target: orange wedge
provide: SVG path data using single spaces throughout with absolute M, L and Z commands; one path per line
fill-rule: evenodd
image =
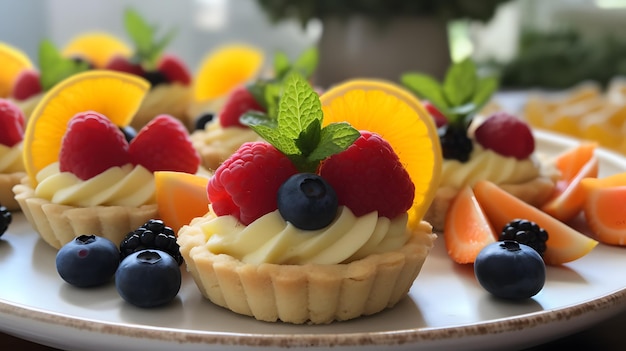
M 33 67 L 33 64 L 26 54 L 17 48 L 5 43 L 0 42 L 0 98 L 6 98 L 10 96 L 16 79 L 21 72 L 25 69 L 29 69 Z
M 432 118 L 413 94 L 396 84 L 382 80 L 370 79 L 357 79 L 347 81 L 328 90 L 320 96 L 324 116 L 323 121 L 324 125 L 336 122 L 347 122 L 357 129 L 377 133 L 389 142 L 405 167 L 415 185 L 415 196 L 413 205 L 409 213 L 411 223 L 421 220 L 431 204 L 440 181 L 442 164 L 442 154 L 436 127 Z
M 176 232 L 184 225 L 189 223 L 193 218 L 202 216 L 208 212 L 209 202 L 207 192 L 208 177 L 201 176 L 182 172 L 162 171 L 155 172 L 156 200 L 159 214 L 162 220 Z
M 37 184 L 36 175 L 42 168 L 58 160 L 61 143 L 68 121 L 78 113 L 86 111 L 96 111 L 106 116 L 119 126 L 128 125 L 141 104 L 150 87 L 150 83 L 144 79 L 134 75 L 106 70 L 92 70 L 74 75 L 60 82 L 44 95 L 31 114 L 25 131 L 23 145 L 23 157 L 27 174 L 32 182 L 33 186 Z
M 263 64 L 264 58 L 264 54 L 259 48 L 245 44 L 231 44 L 217 48 L 206 55 L 201 62 L 199 69 L 195 77 L 193 92 L 195 101 L 200 102 L 208 101 L 225 95 L 231 91 L 234 87 L 252 80 L 258 75 Z
M 589 227 L 597 239 L 605 244 L 626 246 L 626 172 L 603 178 L 591 178 L 583 179 L 581 184 L 586 194 L 583 210 L 585 218 Z
M 111 58 L 117 55 L 125 57 L 130 57 L 134 51 L 128 45 L 116 37 L 104 32 L 87 32 L 74 37 L 62 50 L 62 55 L 66 57 L 78 56 L 83 58 L 90 62 L 96 68 L 104 68 Z

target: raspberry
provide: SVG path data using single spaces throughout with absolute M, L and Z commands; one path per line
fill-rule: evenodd
M 63 138 L 59 157 L 60 171 L 72 173 L 82 180 L 87 180 L 114 166 L 121 166 L 130 162 L 128 151 L 128 144 L 123 133 L 111 120 L 96 112 L 90 111 L 77 114 L 69 121 L 67 130 Z
M 111 70 L 132 74 L 143 77 L 145 72 L 141 65 L 132 62 L 128 59 L 120 55 L 114 57 L 106 64 L 105 68 Z
M 20 108 L 15 104 L 9 100 L 5 99 L 0 99 L 0 144 L 12 147 L 23 140 L 25 117 Z
M 514 157 L 518 159 L 525 159 L 533 153 L 535 146 L 534 138 L 528 125 L 520 119 L 506 112 L 497 112 L 486 119 L 475 131 L 475 138 L 477 142 L 487 149 L 491 149 L 495 152 L 507 157 Z
M 132 163 L 136 165 L 140 164 L 152 172 L 159 171 L 175 171 L 189 173 L 196 173 L 200 164 L 200 157 L 197 151 L 193 147 L 186 128 L 180 121 L 169 115 L 164 114 L 156 117 L 140 130 L 130 143 L 129 152 Z
M 335 190 L 340 205 L 345 205 L 357 216 L 361 216 L 373 211 L 378 211 L 379 216 L 393 218 L 402 213 L 406 212 L 412 205 L 414 197 L 415 188 L 408 173 L 393 150 L 389 143 L 377 134 L 362 131 L 360 137 L 349 147 L 345 151 L 331 156 L 322 163 L 319 173 Z
M 247 127 L 240 123 L 239 118 L 246 112 L 250 110 L 265 112 L 265 109 L 258 103 L 254 97 L 246 87 L 242 85 L 235 88 L 229 95 L 219 114 L 219 120 L 222 127 L 234 126 Z
M 423 101 L 422 104 L 433 119 L 435 123 L 437 128 L 447 124 L 448 123 L 447 119 L 433 104 L 428 101 Z
M 12 96 L 17 100 L 25 100 L 32 96 L 37 94 L 42 91 L 42 87 L 40 81 L 40 75 L 37 71 L 30 69 L 25 69 L 17 77 L 13 87 Z
M 169 54 L 164 54 L 159 62 L 157 69 L 164 74 L 167 78 L 169 82 L 178 82 L 186 86 L 191 83 L 191 76 L 187 68 L 183 62 L 177 57 Z
M 277 209 L 277 192 L 281 185 L 290 177 L 298 172 L 292 162 L 283 154 L 273 146 L 265 142 L 249 142 L 244 144 L 216 170 L 215 174 L 209 181 L 207 188 L 208 194 L 213 210 L 218 216 L 225 215 L 232 215 L 238 218 L 241 223 L 247 225 L 264 215 Z

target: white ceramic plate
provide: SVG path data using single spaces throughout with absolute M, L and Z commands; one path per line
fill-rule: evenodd
M 245 316 L 240 316 L 218 307 L 203 299 L 190 277 L 185 274 L 182 289 L 174 302 L 164 308 L 143 310 L 126 304 L 118 295 L 113 284 L 100 288 L 81 290 L 64 283 L 57 275 L 54 260 L 56 252 L 41 240 L 20 213 L 16 213 L 9 231 L 0 238 L 0 330 L 39 343 L 68 350 L 240 350 L 289 348 L 293 349 L 426 350 L 514 348 L 528 347 L 576 332 L 623 311 L 626 306 L 626 275 L 613 273 L 626 267 L 626 249 L 599 244 L 588 256 L 559 267 L 548 267 L 546 283 L 542 291 L 530 300 L 521 302 L 506 302 L 492 298 L 475 280 L 471 266 L 456 265 L 447 256 L 441 239 L 427 260 L 409 295 L 394 308 L 373 316 L 345 322 L 316 326 L 260 322 Z M 543 132 L 537 132 L 538 149 L 543 153 L 552 155 L 574 145 L 577 141 Z M 600 160 L 600 176 L 626 171 L 626 158 L 598 149 Z

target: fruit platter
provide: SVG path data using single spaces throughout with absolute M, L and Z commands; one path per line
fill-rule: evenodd
M 313 75 L 318 53 L 311 48 L 292 60 L 277 51 L 270 72 L 260 72 L 264 55 L 251 45 L 230 45 L 211 51 L 195 75 L 176 56 L 163 52 L 173 33 L 159 38 L 140 15 L 130 9 L 123 19 L 136 48 L 129 48 L 113 36 L 100 33 L 79 36 L 62 50 L 49 41 L 42 42 L 38 69 L 18 49 L 0 45 L 0 58 L 14 65 L 0 83 L 0 191 L 0 331 L 53 348 L 72 350 L 145 349 L 163 350 L 334 349 L 419 350 L 529 348 L 585 329 L 622 312 L 626 306 L 626 278 L 615 274 L 616 267 L 625 266 L 626 159 L 619 151 L 580 135 L 569 136 L 545 130 L 497 104 L 498 79 L 483 75 L 470 58 L 453 63 L 441 82 L 419 72 L 408 72 L 394 82 L 373 78 L 354 78 L 326 87 L 315 87 Z

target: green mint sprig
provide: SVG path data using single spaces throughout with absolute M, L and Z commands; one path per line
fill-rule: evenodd
M 450 125 L 461 127 L 466 127 L 474 116 L 489 100 L 498 87 L 498 79 L 493 76 L 479 76 L 476 64 L 469 58 L 452 65 L 447 71 L 442 84 L 429 75 L 413 72 L 404 73 L 401 77 L 401 83 L 419 97 L 432 103 L 447 119 Z
M 129 8 L 124 12 L 124 25 L 127 33 L 134 44 L 135 48 L 134 56 L 131 59 L 132 62 L 141 64 L 145 70 L 153 70 L 157 67 L 158 60 L 167 46 L 176 34 L 176 30 L 172 29 L 160 38 L 157 38 L 157 26 L 151 26 L 136 10 Z
M 71 58 L 64 57 L 59 50 L 51 40 L 45 39 L 40 42 L 38 54 L 38 58 L 40 74 L 40 82 L 43 91 L 47 91 L 59 82 L 73 75 L 90 69 L 89 63 L 82 60 L 75 60 Z
M 360 136 L 359 132 L 349 124 L 344 122 L 332 123 L 322 128 L 323 114 L 319 97 L 304 77 L 296 72 L 292 72 L 285 78 L 284 90 L 280 97 L 277 118 L 272 118 L 266 114 L 257 113 L 251 114 L 244 114 L 241 118 L 241 122 L 254 130 L 262 137 L 287 156 L 301 172 L 315 172 L 322 160 L 347 148 Z

